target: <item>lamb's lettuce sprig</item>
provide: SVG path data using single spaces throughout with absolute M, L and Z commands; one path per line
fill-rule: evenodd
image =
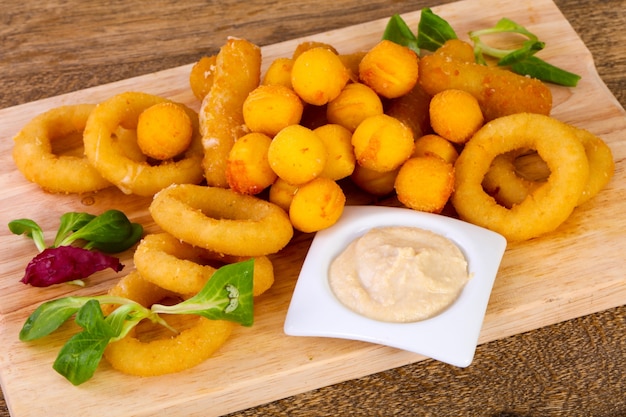
M 159 314 L 193 314 L 216 320 L 226 320 L 250 327 L 253 323 L 253 280 L 254 260 L 250 259 L 237 263 L 226 265 L 218 269 L 198 294 L 178 304 L 165 306 L 156 303 L 149 308 L 127 298 L 109 295 L 95 296 L 71 296 L 48 301 L 42 304 L 28 317 L 19 334 L 20 340 L 26 342 L 44 337 L 52 333 L 73 316 L 82 330 L 71 337 L 61 349 L 53 365 L 54 369 L 75 385 L 79 385 L 90 379 L 94 374 L 108 344 L 124 338 L 141 320 L 149 320 L 176 332 Z M 109 315 L 105 316 L 102 309 L 103 304 L 119 305 Z

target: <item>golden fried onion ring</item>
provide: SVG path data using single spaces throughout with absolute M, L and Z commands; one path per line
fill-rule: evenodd
M 146 235 L 137 247 L 134 256 L 134 263 L 137 270 L 144 279 L 162 288 L 184 294 L 192 294 L 197 288 L 202 286 L 216 271 L 216 267 L 211 266 L 210 262 L 229 263 L 234 263 L 249 259 L 249 257 L 240 257 L 226 256 L 211 252 L 199 247 L 193 246 L 181 241 L 168 233 L 159 233 Z M 258 296 L 271 287 L 274 281 L 273 266 L 270 260 L 266 256 L 254 257 L 254 280 L 253 295 Z
M 188 184 L 181 184 L 168 187 L 156 194 L 149 210 L 155 222 L 165 231 L 185 242 L 219 253 L 237 256 L 261 256 L 277 252 L 288 244 L 293 234 L 293 227 L 286 212 L 276 205 L 253 196 L 239 194 L 229 189 Z
M 80 104 L 63 106 L 52 109 L 33 118 L 14 138 L 15 143 L 12 154 L 16 166 L 28 180 L 37 184 L 44 190 L 54 193 L 82 193 L 96 191 L 113 185 L 102 176 L 94 166 L 84 156 L 70 155 L 56 155 L 53 151 L 52 143 L 73 134 L 82 136 L 88 117 L 96 105 L 92 104 Z
M 483 186 L 489 195 L 493 196 L 498 203 L 508 208 L 520 203 L 535 189 L 540 186 L 545 185 L 545 181 L 533 181 L 517 174 L 516 160 L 524 151 L 515 150 L 495 156 L 490 168 L 483 179 Z
M 535 172 L 532 178 L 525 178 L 516 173 L 517 168 L 516 161 L 518 156 L 524 161 L 524 165 L 531 166 L 537 171 L 536 166 L 541 165 L 536 163 L 537 155 L 533 153 L 519 156 L 520 152 L 515 151 L 500 155 L 495 158 L 483 181 L 483 187 L 501 204 L 509 208 L 521 202 L 538 187 L 545 185 L 545 176 L 541 176 L 539 172 Z M 578 202 L 577 206 L 587 202 L 601 191 L 608 183 L 613 176 L 615 164 L 611 150 L 603 140 L 584 129 L 569 126 L 584 147 L 589 165 L 589 177 Z M 519 168 L 523 171 L 527 167 L 523 166 Z
M 139 115 L 144 110 L 153 105 L 170 101 L 164 98 L 144 93 L 134 92 L 124 92 L 100 103 L 93 111 L 88 119 L 84 134 L 85 152 L 89 160 L 101 174 L 125 193 L 149 196 L 174 183 L 200 183 L 204 177 L 201 163 L 203 156 L 203 151 L 196 112 L 180 104 L 188 113 L 193 123 L 194 136 L 190 145 L 180 160 L 169 160 L 153 166 L 147 162 L 134 160 L 119 152 L 122 147 L 116 146 L 114 132 L 120 126 L 129 129 L 136 128 Z
M 125 373 L 138 376 L 153 376 L 179 372 L 197 365 L 212 356 L 226 341 L 230 335 L 235 324 L 229 321 L 219 320 L 212 320 L 199 316 L 188 316 L 184 317 L 192 322 L 191 326 L 181 331 L 173 337 L 157 338 L 153 340 L 143 341 L 138 338 L 134 329 L 123 339 L 109 344 L 105 350 L 104 355 L 113 368 Z M 117 285 L 110 290 L 109 294 L 132 299 L 147 307 L 163 299 L 171 293 L 143 279 L 136 270 L 119 281 Z M 202 287 L 198 287 L 193 290 L 197 293 Z
M 462 219 L 500 233 L 509 241 L 518 241 L 530 239 L 554 230 L 568 218 L 577 204 L 588 180 L 589 166 L 583 145 L 570 128 L 564 124 L 548 116 L 528 113 L 519 113 L 496 119 L 488 123 L 475 134 L 466 145 L 455 164 L 456 176 L 455 192 L 452 197 L 452 203 Z M 498 204 L 495 199 L 486 193 L 482 186 L 483 179 L 495 157 L 503 153 L 524 148 L 535 149 L 548 166 L 551 172 L 545 187 L 540 187 L 521 203 L 509 209 Z
M 608 145 L 602 139 L 583 129 L 571 127 L 573 129 L 576 136 L 584 146 L 587 157 L 589 163 L 590 173 L 588 181 L 581 195 L 578 206 L 588 201 L 600 192 L 608 183 L 614 174 L 615 164 L 612 152 Z

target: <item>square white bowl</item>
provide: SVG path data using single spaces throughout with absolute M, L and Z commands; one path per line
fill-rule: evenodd
M 472 362 L 490 295 L 506 245 L 505 237 L 492 231 L 446 216 L 421 212 L 405 208 L 373 206 L 347 206 L 340 220 L 330 228 L 317 232 L 303 265 L 289 307 L 284 325 L 284 333 L 293 336 L 312 336 L 350 339 L 385 345 L 420 354 L 459 367 L 466 367 Z M 354 312 L 345 306 L 335 297 L 328 283 L 328 271 L 331 261 L 342 252 L 348 244 L 371 229 L 384 226 L 406 226 L 417 227 L 437 233 L 453 241 L 465 255 L 471 277 L 458 299 L 442 313 L 426 320 L 409 323 L 391 323 L 374 320 Z

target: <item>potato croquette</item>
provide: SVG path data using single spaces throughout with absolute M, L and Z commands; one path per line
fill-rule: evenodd
M 392 193 L 394 190 L 396 176 L 397 176 L 399 169 L 386 172 L 379 172 L 361 166 L 357 164 L 350 178 L 357 187 L 366 192 L 375 196 L 385 196 Z
M 330 123 L 338 124 L 343 126 L 353 132 L 356 128 L 365 118 L 383 113 L 383 105 L 381 99 L 375 91 L 366 85 L 361 83 L 350 83 L 342 90 L 338 97 L 328 103 L 327 110 L 327 118 Z
M 338 96 L 350 78 L 350 73 L 336 53 L 324 47 L 315 47 L 302 52 L 295 60 L 291 73 L 291 80 L 293 88 L 300 97 L 307 103 L 319 106 L 324 105 Z
M 429 134 L 418 138 L 415 142 L 415 147 L 412 156 L 437 156 L 449 163 L 454 164 L 459 155 L 457 150 L 453 144 L 449 141 L 440 136 L 433 134 Z
M 174 103 L 168 102 L 163 102 L 147 108 L 139 115 L 137 129 L 137 143 L 142 152 L 147 156 L 159 160 L 165 160 L 170 159 L 184 152 L 189 146 L 191 142 L 193 133 L 193 127 L 191 119 L 185 110 Z
M 329 178 L 336 181 L 342 179 L 351 175 L 354 170 L 356 162 L 353 147 L 351 142 L 352 134 L 349 130 L 342 126 L 337 124 L 326 124 L 315 129 L 314 131 L 322 140 L 327 150 L 328 158 L 323 170 L 320 174 L 321 177 Z
M 243 113 L 244 121 L 249 129 L 253 132 L 260 132 L 272 137 L 285 127 L 299 123 L 301 119 L 303 111 L 303 106 L 302 102 L 296 93 L 290 88 L 280 85 L 261 85 L 250 92 L 243 104 Z
M 346 198 L 340 186 L 333 180 L 326 178 L 317 178 L 299 187 L 292 200 L 289 210 L 289 216 L 294 228 L 303 232 L 308 233 L 315 232 L 329 227 L 336 223 L 342 214 L 346 202 Z
M 278 176 L 289 183 L 297 185 L 310 181 L 319 176 L 325 166 L 327 159 L 327 150 L 321 138 L 313 131 L 300 125 L 292 125 L 283 129 L 273 138 L 268 151 L 268 159 L 271 167 Z
M 270 187 L 269 192 L 269 201 L 277 205 L 287 212 L 289 212 L 289 208 L 293 199 L 293 198 L 299 187 L 299 186 L 291 184 L 287 182 L 279 177 L 275 181 Z
M 229 187 L 234 190 L 242 194 L 256 195 L 268 187 L 276 180 L 277 176 L 270 166 L 267 155 L 272 139 L 268 136 L 259 132 L 254 132 L 243 136 L 236 141 L 231 150 L 227 162 L 227 176 Z
M 397 168 L 410 157 L 414 148 L 414 139 L 411 129 L 395 118 L 383 114 L 368 117 L 356 129 L 352 136 L 352 143 L 354 147 L 357 163 L 362 166 L 380 172 L 392 171 Z
M 291 78 L 291 72 L 293 65 L 293 60 L 290 58 L 276 58 L 269 66 L 263 77 L 261 84 L 264 85 L 281 85 L 292 89 Z
M 470 138 L 484 123 L 484 118 L 477 99 L 469 93 L 462 90 L 450 89 L 439 92 L 435 95 L 430 102 L 429 112 L 431 127 L 437 134 L 450 141 L 459 144 L 467 142 Z
M 418 79 L 419 67 L 418 63 L 419 59 L 416 53 L 408 48 L 387 40 L 383 40 L 366 53 L 359 65 L 359 75 L 362 82 L 369 86 L 380 95 L 386 98 L 396 98 L 408 93 L 415 85 Z
M 434 213 L 439 213 L 443 210 L 453 191 L 455 178 L 454 171 L 454 166 L 435 156 L 426 156 L 424 157 L 414 157 L 405 162 L 400 169 L 395 181 L 395 189 L 399 201 L 407 207 L 415 210 Z

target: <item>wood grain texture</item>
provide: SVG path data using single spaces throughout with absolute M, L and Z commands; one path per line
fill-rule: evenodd
M 240 352 L 246 361 L 244 372 L 230 367 L 231 363 L 241 363 L 241 359 L 224 351 L 221 365 L 202 368 L 186 374 L 183 385 L 194 389 L 182 396 L 163 392 L 163 381 L 152 380 L 138 388 L 134 378 L 125 378 L 105 367 L 89 387 L 81 388 L 97 405 L 106 402 L 108 412 L 114 415 L 141 413 L 152 416 L 159 408 L 170 414 L 175 410 L 185 415 L 204 406 L 207 398 L 219 395 L 219 405 L 211 408 L 217 414 L 281 398 L 289 395 L 416 361 L 422 358 L 384 348 L 349 342 L 328 340 L 308 342 L 303 349 L 302 339 L 291 339 L 280 335 L 281 321 L 288 302 L 284 296 L 293 288 L 294 277 L 310 241 L 304 235 L 277 259 L 277 274 L 285 279 L 275 286 L 271 302 L 261 304 L 259 314 L 261 318 L 253 330 L 241 336 L 254 341 L 256 351 L 281 349 L 291 355 L 287 358 L 250 355 L 251 350 Z M 623 199 L 623 184 L 614 184 L 588 208 L 577 213 L 561 235 L 539 242 L 510 248 L 492 298 L 480 342 L 486 342 L 625 303 L 624 284 L 621 267 L 614 264 L 618 255 L 612 243 L 623 241 L 623 211 L 613 203 Z M 163 16 L 128 9 L 126 3 L 114 3 L 102 19 L 104 30 L 100 38 L 97 26 L 82 28 L 86 46 L 94 46 L 99 55 L 92 51 L 79 54 L 73 37 L 77 35 L 75 26 L 59 24 L 65 10 L 54 7 L 33 22 L 26 19 L 29 2 L 24 2 L 22 11 L 10 16 L 11 23 L 26 25 L 23 34 L 33 40 L 29 59 L 11 54 L 19 52 L 19 36 L 6 36 L 3 31 L 3 38 L 17 43 L 3 51 L 3 66 L 14 61 L 18 63 L 13 69 L 15 78 L 3 78 L 6 87 L 14 81 L 17 89 L 2 97 L 5 107 L 118 79 L 124 79 L 124 62 L 131 66 L 131 76 L 144 64 L 147 73 L 163 68 L 168 68 L 195 60 L 196 56 L 174 55 L 170 64 L 158 62 L 162 55 L 155 52 L 155 43 L 170 51 L 178 42 L 200 42 L 189 34 L 201 29 L 198 23 L 188 23 L 187 35 L 177 34 L 161 19 L 172 19 L 184 27 L 187 10 L 175 10 L 188 4 L 167 8 Z M 34 305 L 44 299 L 60 295 L 66 289 L 59 289 L 53 294 L 48 291 L 30 291 L 28 303 L 14 297 L 16 288 L 14 277 L 23 266 L 25 254 L 32 249 L 24 241 L 16 245 L 14 238 L 2 235 L 3 247 L 9 239 L 19 256 L 3 256 L 0 304 L 3 323 L 2 340 L 8 342 L 2 354 L 2 385 L 13 407 L 14 415 L 41 415 L 44 411 L 55 416 L 55 401 L 72 394 L 73 390 L 41 364 L 50 363 L 60 341 L 55 339 L 52 346 L 47 342 L 25 353 L 23 346 L 14 341 L 15 329 Z M 555 49 L 555 58 L 575 63 L 579 72 L 590 75 L 575 95 L 564 89 L 557 89 L 555 114 L 603 136 L 614 148 L 618 161 L 623 161 L 624 114 L 595 75 L 591 56 L 555 9 L 547 1 L 533 2 L 502 2 L 504 8 L 509 7 L 516 13 L 515 19 L 532 27 L 537 27 Z M 154 91 L 182 101 L 190 101 L 191 97 L 184 83 L 188 65 L 143 78 L 13 108 L 2 111 L 2 176 L 3 190 L 1 211 L 4 224 L 17 212 L 37 214 L 43 208 L 59 213 L 84 204 L 71 197 L 26 199 L 19 197 L 37 190 L 11 170 L 7 143 L 13 132 L 35 113 L 59 102 L 82 100 L 99 100 L 118 89 L 140 88 L 144 91 Z M 315 6 L 303 2 L 281 7 L 286 16 L 310 16 L 307 25 L 297 25 L 297 19 L 271 24 L 262 18 L 264 14 L 228 4 L 221 5 L 231 20 L 219 13 L 211 17 L 211 22 L 252 20 L 250 25 L 214 27 L 212 42 L 218 47 L 225 35 L 237 34 L 242 30 L 268 42 L 256 41 L 263 45 L 290 38 L 285 33 L 301 35 L 319 32 L 319 25 L 337 24 L 339 28 L 355 21 L 337 13 L 328 19 L 314 16 Z M 276 403 L 274 408 L 259 409 L 250 413 L 268 414 L 277 410 L 290 415 L 296 411 L 288 405 L 293 400 L 303 411 L 302 398 L 311 400 L 309 410 L 320 410 L 320 403 L 330 411 L 336 406 L 355 412 L 366 406 L 371 411 L 372 401 L 361 404 L 352 400 L 340 401 L 328 400 L 332 387 L 317 398 L 314 393 Z M 516 371 L 510 364 L 533 362 L 527 358 L 517 358 L 505 341 L 518 339 L 505 339 L 494 352 L 486 349 L 483 357 L 480 349 L 472 369 L 483 369 L 483 382 L 489 382 L 488 374 L 498 372 L 497 364 L 507 363 L 510 371 Z M 356 31 L 341 31 L 328 35 L 343 51 L 372 43 L 380 29 L 380 23 L 368 24 Z M 477 2 L 470 5 L 479 9 L 468 13 L 469 2 L 442 8 L 455 23 L 460 19 L 459 28 L 475 24 L 479 18 L 490 20 L 490 12 Z M 40 80 L 41 91 L 37 92 L 19 74 L 41 74 L 40 69 L 48 66 L 50 56 L 68 63 L 67 80 L 52 71 L 47 78 Z M 423 6 L 407 3 L 378 5 L 356 6 L 352 3 L 336 2 L 337 10 L 348 10 L 362 17 L 373 12 L 363 9 L 379 6 L 383 17 L 402 8 L 407 12 Z M 416 385 L 383 384 L 392 370 L 377 376 L 355 381 L 352 394 L 370 382 L 382 392 L 397 391 L 415 392 Z M 444 380 L 462 375 L 460 370 L 441 371 L 437 364 L 428 362 L 423 366 L 400 367 L 400 375 L 407 377 L 407 369 L 438 370 L 438 379 L 426 378 L 425 383 Z M 574 247 L 577 242 L 584 242 L 584 248 L 597 250 L 599 265 L 587 269 Z M 148 224 L 150 220 L 144 211 L 147 200 L 125 198 L 121 203 L 135 214 L 137 219 Z M 102 193 L 90 208 L 95 210 L 120 202 L 118 193 Z M 63 414 L 87 415 L 99 409 L 90 403 L 77 403 L 71 411 L 65 408 Z M 229 375 L 233 382 L 226 393 L 205 381 L 215 379 L 215 375 Z M 111 277 L 104 274 L 95 278 L 87 291 L 102 292 L 110 285 Z M 265 50 L 267 57 L 290 51 L 295 43 L 289 42 L 278 45 L 268 46 Z M 615 341 L 604 334 L 589 334 L 588 340 L 601 346 L 614 346 Z M 90 16 L 101 11 L 86 3 L 81 3 L 71 16 Z M 487 396 L 493 403 L 489 409 L 507 411 L 506 396 Z M 34 368 L 37 373 L 37 379 L 51 388 L 40 393 L 24 375 L 31 375 Z M 106 387 L 112 384 L 128 386 L 112 403 Z M 113 42 L 106 42 L 101 39 L 115 40 L 123 37 L 130 38 L 136 41 L 130 51 Z M 558 402 L 558 395 L 554 395 L 554 409 L 580 404 L 570 395 L 569 400 Z M 559 369 L 559 359 L 547 353 L 542 357 L 548 367 Z M 596 317 L 614 316 L 611 320 L 625 320 L 621 310 L 615 309 Z M 551 385 L 542 382 L 551 375 L 529 380 L 542 390 Z M 609 375 L 619 393 L 620 374 L 610 370 Z M 338 385 L 336 399 L 350 388 L 349 382 Z M 525 409 L 532 410 L 546 397 L 540 396 Z M 584 318 L 567 323 L 580 323 L 574 329 L 586 329 Z M 19 93 L 19 80 L 24 91 L 36 95 L 25 98 Z M 47 230 L 52 228 L 58 216 L 53 215 L 46 224 Z M 622 73 L 615 73 L 615 86 L 624 81 Z M 619 55 L 606 54 L 601 57 L 619 62 Z M 584 342 L 586 338 L 572 331 L 572 339 Z M 623 178 L 623 165 L 619 164 L 616 179 Z M 89 77 L 114 77 L 108 81 L 98 78 L 91 85 Z M 521 407 L 509 407 L 513 412 L 529 413 Z M 553 343 L 558 330 L 545 338 Z M 496 19 L 501 17 L 502 11 L 490 11 Z M 508 380 L 504 370 L 500 375 L 505 386 Z M 155 42 L 140 43 L 143 36 Z M 550 291 L 546 291 L 545 280 L 551 283 Z M 47 27 L 59 27 L 57 31 L 48 32 Z M 386 406 L 383 397 L 382 409 L 392 405 L 393 399 Z M 35 408 L 35 403 L 43 403 L 44 408 Z M 136 31 L 131 33 L 124 31 L 129 27 Z M 46 41 L 52 35 L 56 42 Z M 599 12 L 587 10 L 591 16 Z M 145 397 L 149 403 L 136 399 Z M 178 40 L 170 44 L 171 36 Z M 568 341 L 567 332 L 561 338 Z M 528 335 L 527 342 L 535 339 Z

